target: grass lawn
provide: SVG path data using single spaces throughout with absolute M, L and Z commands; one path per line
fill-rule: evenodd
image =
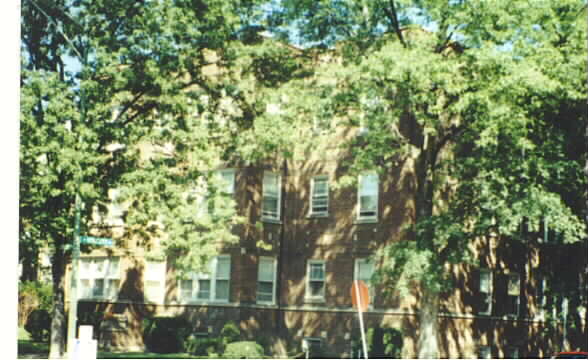
M 189 354 L 183 353 L 164 354 L 144 352 L 113 353 L 109 352 L 105 352 L 99 351 L 97 357 L 97 358 L 102 359 L 192 359 L 207 358 L 205 357 L 200 357 L 190 356 Z

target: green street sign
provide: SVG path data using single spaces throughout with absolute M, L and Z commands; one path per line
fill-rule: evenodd
M 113 246 L 114 244 L 114 240 L 110 238 L 104 238 L 89 236 L 80 236 L 80 243 L 85 244 L 97 245 L 102 246 Z

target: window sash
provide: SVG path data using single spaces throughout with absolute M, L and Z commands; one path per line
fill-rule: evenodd
M 322 176 L 313 178 L 312 185 L 311 210 L 311 214 L 324 214 L 328 213 L 328 205 L 329 195 L 328 178 L 326 177 Z
M 257 302 L 264 303 L 275 303 L 275 278 L 276 274 L 275 270 L 276 264 L 276 260 L 272 258 L 260 258 L 258 268 L 257 297 Z
M 80 294 L 82 298 L 112 299 L 117 296 L 118 289 L 120 282 L 120 260 L 118 257 L 84 258 L 80 259 L 80 273 L 78 281 L 78 285 L 80 289 Z
M 490 315 L 492 311 L 492 296 L 493 286 L 492 284 L 493 280 L 492 271 L 485 269 L 481 269 L 479 276 L 479 290 L 481 299 L 481 306 L 478 313 L 485 315 Z
M 373 305 L 375 296 L 375 289 L 371 281 L 372 276 L 374 271 L 374 263 L 366 259 L 356 259 L 355 263 L 354 274 L 354 280 L 359 280 L 364 281 L 368 288 L 368 292 L 370 299 L 370 303 L 369 307 L 373 309 Z
M 280 215 L 280 198 L 281 194 L 280 187 L 280 176 L 270 173 L 264 173 L 263 186 L 262 214 L 262 217 L 273 219 L 279 219 Z
M 379 189 L 379 182 L 376 174 L 359 175 L 358 196 L 358 218 L 373 218 L 377 217 Z
M 307 274 L 307 288 L 306 297 L 312 299 L 324 299 L 325 293 L 325 263 L 317 261 L 312 261 L 308 263 Z
M 221 255 L 211 259 L 211 261 L 208 265 L 211 273 L 192 273 L 191 278 L 186 280 L 180 280 L 179 284 L 180 288 L 180 294 L 181 300 L 186 302 L 195 301 L 209 301 L 228 302 L 230 297 L 230 256 Z
M 230 195 L 234 194 L 235 184 L 235 173 L 234 169 L 224 169 L 219 171 L 216 173 L 220 176 L 222 183 L 223 186 L 221 190 L 226 194 Z

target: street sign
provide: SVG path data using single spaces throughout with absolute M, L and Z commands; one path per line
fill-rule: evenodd
M 88 244 L 102 246 L 113 246 L 114 244 L 114 240 L 110 238 L 105 238 L 89 236 L 80 236 L 80 243 L 84 244 Z
M 370 304 L 369 291 L 367 285 L 361 280 L 355 280 L 351 288 L 352 303 L 354 308 L 360 311 L 365 312 Z

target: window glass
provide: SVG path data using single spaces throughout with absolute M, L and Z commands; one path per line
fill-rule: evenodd
M 325 176 L 314 177 L 312 183 L 311 214 L 328 214 L 328 197 L 329 193 L 328 184 L 328 178 Z
M 208 266 L 211 272 L 207 273 L 191 273 L 192 280 L 181 280 L 180 284 L 182 300 L 187 301 L 221 301 L 225 302 L 229 301 L 230 279 L 230 257 L 224 256 L 212 258 Z
M 271 258 L 259 258 L 258 272 L 257 295 L 257 302 L 274 303 L 274 279 L 275 259 Z
M 358 190 L 359 196 L 359 218 L 374 218 L 377 216 L 378 196 L 378 178 L 376 174 L 367 174 L 359 176 L 359 186 Z
M 307 296 L 311 298 L 324 298 L 325 277 L 324 262 L 318 262 L 314 261 L 309 263 L 308 268 L 308 291 Z
M 262 216 L 266 218 L 273 219 L 279 219 L 280 205 L 280 190 L 279 185 L 280 177 L 274 174 L 270 173 L 264 173 L 263 186 Z

